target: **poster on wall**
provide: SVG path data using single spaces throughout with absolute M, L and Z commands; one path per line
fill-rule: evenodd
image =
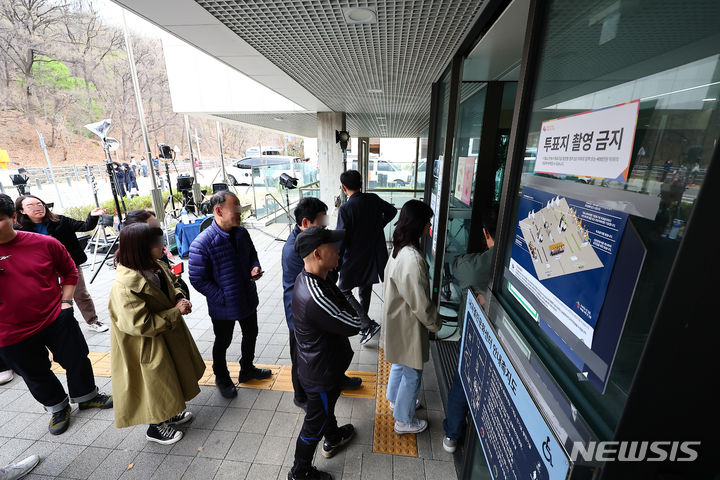
M 572 175 L 580 177 L 589 177 L 626 182 L 631 158 L 640 100 L 636 100 L 622 104 L 542 122 L 537 148 L 537 155 L 534 167 L 534 172 L 558 175 Z
M 468 294 L 458 370 L 468 406 L 493 480 L 527 479 L 540 480 L 566 480 L 570 470 L 569 458 L 543 417 L 490 324 L 472 294 Z
M 464 204 L 470 206 L 476 159 L 476 157 L 460 157 L 458 160 L 458 166 L 454 194 L 455 198 Z
M 509 270 L 532 294 L 546 309 L 587 346 L 591 347 L 595 328 L 605 297 L 607 286 L 612 273 L 617 252 L 627 219 L 627 214 L 609 210 L 594 204 L 531 188 L 524 187 L 520 202 Z
M 432 240 L 432 255 L 435 256 L 437 248 L 437 239 L 438 235 L 436 233 L 439 220 L 440 197 L 442 186 L 442 182 L 443 164 L 444 156 L 440 155 L 436 161 L 435 159 L 433 170 L 433 175 L 435 178 L 435 184 L 431 196 L 431 201 L 430 205 L 433 212 L 433 216 L 430 233 Z

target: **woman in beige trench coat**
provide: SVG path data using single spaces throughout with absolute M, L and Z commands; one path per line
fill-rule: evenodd
M 192 413 L 185 410 L 185 403 L 200 392 L 198 381 L 204 373 L 205 365 L 182 316 L 191 312 L 191 305 L 173 285 L 173 277 L 164 265 L 156 260 L 163 254 L 162 230 L 143 223 L 125 226 L 121 231 L 116 259 L 118 264 L 114 283 L 110 291 L 109 308 L 111 320 L 111 365 L 115 407 L 115 420 L 117 428 L 140 424 L 149 424 L 146 436 L 147 440 L 169 445 L 180 440 L 183 434 L 173 426 L 190 421 Z
M 394 431 L 399 434 L 418 433 L 427 428 L 427 421 L 414 417 L 424 364 L 429 360 L 429 332 L 437 332 L 442 324 L 430 295 L 429 268 L 420 249 L 419 239 L 427 235 L 433 213 L 428 205 L 418 200 L 410 200 L 402 208 L 393 236 L 393 250 L 385 269 L 383 317 L 385 357 L 392 365 L 387 386 L 386 395 L 395 419 Z

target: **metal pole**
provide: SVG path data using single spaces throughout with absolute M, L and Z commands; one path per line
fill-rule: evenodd
M 224 163 L 223 141 L 220 123 L 219 121 L 216 121 L 216 127 L 218 140 L 221 168 L 223 183 L 229 184 L 227 178 L 226 171 Z
M 192 176 L 193 176 L 193 184 L 192 188 L 193 198 L 196 206 L 198 206 L 198 212 L 202 199 L 202 195 L 199 183 L 197 177 L 194 154 L 193 155 L 192 140 L 190 130 L 189 118 L 187 114 L 184 114 L 184 119 L 186 134 L 188 142 L 188 146 L 190 155 Z
M 65 209 L 64 208 L 62 197 L 56 182 L 55 176 L 52 168 L 51 163 L 44 139 L 41 133 L 36 130 L 38 135 L 41 146 L 44 152 L 52 180 L 53 184 L 54 184 L 58 200 L 61 208 Z
M 145 124 L 144 112 L 139 85 L 132 46 L 131 40 L 125 17 L 125 13 L 123 9 L 122 15 L 125 43 L 136 101 L 138 112 L 138 117 L 145 145 L 146 155 L 150 168 L 151 174 L 151 197 L 153 209 L 158 220 L 162 223 L 165 221 L 164 208 L 160 191 L 157 185 L 157 181 L 152 160 L 152 155 L 146 123 Z

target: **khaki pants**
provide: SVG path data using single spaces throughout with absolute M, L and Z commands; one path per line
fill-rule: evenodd
M 77 266 L 78 274 L 78 282 L 73 297 L 79 311 L 87 324 L 93 324 L 98 320 L 93 301 L 87 289 L 84 278 L 81 266 Z

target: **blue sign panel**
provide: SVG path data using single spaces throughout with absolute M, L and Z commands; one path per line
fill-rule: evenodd
M 474 423 L 493 479 L 566 480 L 570 470 L 569 459 L 540 413 L 473 295 L 468 294 L 459 366 L 460 377 Z

